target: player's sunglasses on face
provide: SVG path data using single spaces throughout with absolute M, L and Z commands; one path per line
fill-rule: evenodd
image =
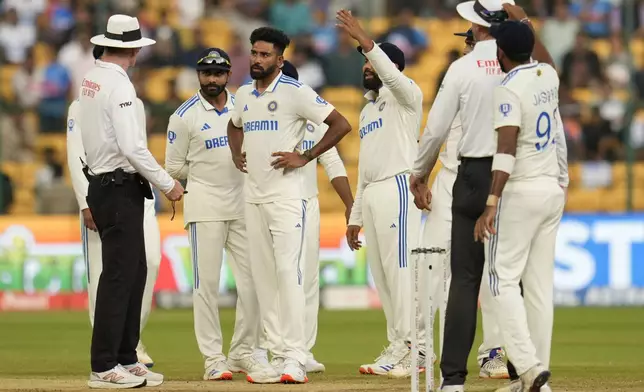
M 200 59 L 197 63 L 198 64 L 207 64 L 209 65 L 214 63 L 220 65 L 225 64 L 229 66 L 231 65 L 229 61 L 223 57 L 217 52 L 211 52 L 206 56 Z

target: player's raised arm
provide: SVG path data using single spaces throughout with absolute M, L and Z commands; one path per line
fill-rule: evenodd
M 406 106 L 410 106 L 418 100 L 422 100 L 422 92 L 416 84 L 402 73 L 404 66 L 404 53 L 393 44 L 387 43 L 376 45 L 372 38 L 363 30 L 358 21 L 348 10 L 339 10 L 336 17 L 338 22 L 337 26 L 346 32 L 359 43 L 358 49 L 367 59 L 371 63 L 383 85 L 387 87 L 401 104 Z M 392 55 L 394 58 L 399 57 L 399 61 L 392 61 Z
M 534 34 L 535 39 L 534 42 L 534 47 L 532 53 L 532 58 L 541 63 L 547 63 L 556 69 L 556 66 L 552 57 L 545 46 L 541 41 L 525 11 L 520 6 L 508 3 L 504 3 L 503 8 L 508 14 L 509 20 L 514 20 L 528 25 Z
M 181 180 L 186 179 L 188 175 L 189 167 L 187 159 L 190 141 L 190 132 L 189 128 L 185 123 L 183 119 L 174 113 L 170 118 L 167 131 L 167 138 L 165 160 L 165 169 L 173 178 Z
M 82 143 L 81 130 L 77 122 L 78 101 L 73 101 L 68 110 L 67 125 L 67 160 L 71 178 L 72 185 L 79 207 L 81 211 L 88 208 L 86 197 L 89 184 L 82 170 L 83 168 L 81 159 L 85 160 L 85 150 Z
M 244 136 L 242 127 L 241 108 L 243 105 L 238 101 L 234 109 L 227 127 L 228 144 L 231 151 L 233 161 L 238 170 L 247 173 L 246 166 L 246 160 L 245 155 L 242 151 Z
M 351 190 L 346 170 L 342 160 L 340 157 L 336 148 L 333 147 L 320 155 L 319 160 L 332 184 L 333 187 L 345 206 L 345 216 L 348 223 L 354 200 Z
M 412 172 L 414 178 L 418 179 L 426 177 L 432 170 L 441 148 L 447 137 L 452 124 L 460 108 L 459 93 L 458 82 L 459 84 L 457 63 L 453 63 L 449 68 L 429 113 L 427 123 L 423 135 L 421 136 L 418 153 Z

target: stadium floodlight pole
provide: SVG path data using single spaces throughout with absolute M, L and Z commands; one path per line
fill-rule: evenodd
M 633 200 L 634 178 L 633 172 L 634 158 L 634 151 L 631 138 L 631 128 L 635 113 L 638 107 L 637 102 L 637 92 L 635 89 L 635 84 L 632 80 L 635 74 L 635 69 L 633 59 L 632 49 L 629 44 L 635 29 L 634 10 L 636 5 L 634 0 L 625 0 L 622 6 L 622 14 L 626 17 L 623 32 L 623 38 L 626 46 L 629 59 L 628 64 L 631 80 L 628 87 L 629 93 L 629 98 L 625 114 L 624 129 L 626 136 L 626 159 L 627 181 L 627 203 L 626 208 L 629 212 L 633 210 Z

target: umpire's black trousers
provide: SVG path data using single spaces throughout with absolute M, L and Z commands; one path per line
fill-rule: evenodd
M 100 235 L 102 246 L 102 271 L 99 281 L 96 300 L 94 325 L 91 346 L 91 367 L 93 372 L 104 372 L 118 365 L 129 365 L 137 362 L 136 348 L 140 334 L 140 317 L 147 272 L 143 224 L 144 216 L 144 197 L 151 197 L 149 183 L 137 174 L 129 174 L 117 169 L 117 171 L 89 177 L 89 185 L 87 201 Z
M 467 372 L 467 360 L 473 344 L 477 322 L 477 309 L 479 293 L 485 259 L 483 243 L 474 241 L 474 228 L 477 220 L 483 212 L 490 190 L 492 157 L 484 158 L 462 158 L 453 189 L 451 247 L 451 269 L 452 275 L 446 312 L 444 340 L 441 362 L 441 369 L 445 385 L 464 385 Z

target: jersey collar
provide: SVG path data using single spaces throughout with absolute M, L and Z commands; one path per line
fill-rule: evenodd
M 120 66 L 116 64 L 99 60 L 95 60 L 95 62 L 96 66 L 107 69 L 111 69 L 116 71 L 120 73 L 129 79 L 129 77 L 126 71 Z
M 231 110 L 232 106 L 232 95 L 228 89 L 224 89 L 227 95 L 227 101 L 225 106 L 221 112 L 218 110 L 205 99 L 199 90 L 197 94 L 203 106 L 206 111 L 210 111 L 212 110 L 216 112 L 220 116 L 223 114 L 227 113 Z
M 388 88 L 383 85 L 377 93 L 375 91 L 371 90 L 367 91 L 364 95 L 365 98 L 371 102 L 374 103 L 376 102 L 385 95 L 386 95 L 389 90 Z
M 257 82 L 255 79 L 252 83 L 253 89 L 252 94 L 256 97 L 258 97 L 262 95 L 267 92 L 273 93 L 275 91 L 278 84 L 283 75 L 281 71 L 277 75 L 272 82 L 264 92 L 260 94 L 256 86 Z

